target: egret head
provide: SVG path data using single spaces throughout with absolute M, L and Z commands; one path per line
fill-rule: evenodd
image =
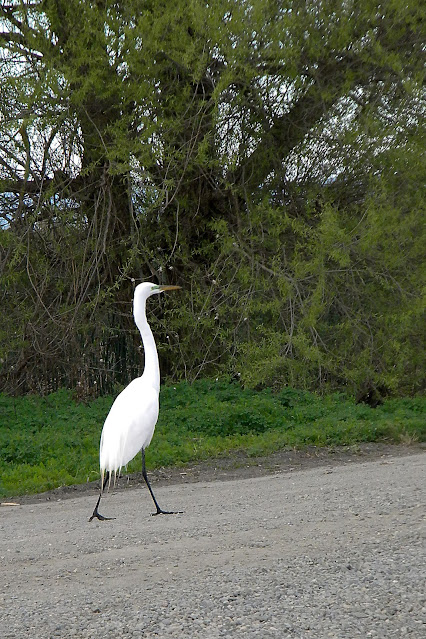
M 152 295 L 158 294 L 165 291 L 179 290 L 182 287 L 174 285 L 160 285 L 154 284 L 150 282 L 143 282 L 136 287 L 134 295 L 135 299 L 138 298 L 146 299 Z
M 145 310 L 146 300 L 151 296 L 166 291 L 177 290 L 181 288 L 180 286 L 170 285 L 158 285 L 148 282 L 143 282 L 136 287 L 134 294 L 133 312 L 135 321 L 140 330 L 142 325 L 146 323 Z

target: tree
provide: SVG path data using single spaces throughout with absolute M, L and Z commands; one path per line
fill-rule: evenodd
M 251 1 L 147 1 L 15 0 L 1 6 L 2 82 L 0 148 L 1 231 L 4 329 L 1 338 L 4 365 L 3 378 L 8 389 L 45 389 L 57 384 L 109 387 L 113 381 L 123 382 L 137 370 L 129 302 L 132 292 L 131 277 L 178 281 L 186 289 L 179 308 L 164 307 L 156 329 L 163 335 L 163 369 L 172 376 L 182 369 L 189 378 L 219 370 L 233 371 L 250 384 L 349 385 L 360 392 L 370 387 L 396 390 L 405 379 L 408 390 L 415 390 L 418 363 L 413 364 L 421 312 L 418 269 L 421 198 L 414 195 L 423 178 L 417 155 L 423 149 L 418 134 L 424 109 L 421 11 L 417 3 L 363 3 Z M 178 345 L 180 357 L 169 358 L 166 343 Z M 395 299 L 402 312 L 394 318 Z

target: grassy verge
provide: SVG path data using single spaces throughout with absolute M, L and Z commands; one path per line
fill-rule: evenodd
M 221 381 L 203 380 L 191 386 L 185 383 L 162 388 L 160 415 L 153 441 L 147 452 L 148 468 L 182 464 L 228 453 L 233 450 L 242 449 L 252 456 L 267 454 L 284 447 L 349 445 L 361 442 L 385 441 L 409 443 L 426 440 L 426 398 L 393 399 L 374 409 L 338 394 L 319 397 L 310 393 L 287 388 L 275 394 L 269 391 L 259 392 L 241 389 L 237 384 Z M 59 486 L 95 480 L 98 476 L 98 447 L 102 425 L 113 399 L 107 396 L 85 404 L 74 401 L 70 392 L 63 390 L 43 398 L 34 396 L 11 398 L 0 394 L 0 497 L 45 491 Z M 129 464 L 128 472 L 139 470 L 140 459 Z

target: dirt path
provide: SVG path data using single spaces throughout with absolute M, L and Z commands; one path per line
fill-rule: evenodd
M 375 450 L 379 456 L 351 454 L 352 461 L 331 456 L 298 469 L 298 460 L 283 473 L 277 458 L 268 459 L 269 468 L 250 478 L 233 478 L 228 481 L 215 480 L 214 473 L 237 473 L 238 469 L 211 470 L 210 481 L 197 481 L 196 471 L 180 471 L 179 483 L 153 484 L 161 506 L 185 511 L 182 515 L 151 517 L 152 505 L 147 489 L 116 490 L 104 499 L 103 512 L 118 518 L 110 522 L 87 522 L 94 505 L 94 490 L 66 499 L 51 494 L 48 500 L 0 509 L 1 569 L 0 636 L 6 638 L 94 637 L 201 638 L 231 637 L 293 638 L 350 637 L 423 638 L 426 621 L 424 595 L 424 488 L 426 484 L 426 455 L 417 451 L 394 449 L 394 453 Z
M 226 481 L 237 479 L 245 479 L 264 476 L 279 472 L 288 473 L 320 467 L 326 465 L 333 467 L 337 465 L 356 463 L 364 461 L 384 460 L 388 458 L 411 455 L 426 451 L 426 445 L 416 443 L 409 446 L 403 445 L 391 445 L 383 443 L 362 443 L 352 446 L 342 446 L 331 448 L 310 446 L 302 449 L 284 449 L 265 457 L 248 457 L 244 452 L 236 451 L 224 457 L 211 459 L 180 468 L 171 467 L 152 470 L 148 469 L 150 480 L 154 487 L 195 482 Z M 16 497 L 9 500 L 23 504 L 38 503 L 72 498 L 84 494 L 98 495 L 99 489 L 99 481 L 93 481 L 84 484 L 65 486 L 44 493 Z M 118 480 L 115 489 L 117 491 L 146 487 L 141 473 L 135 473 L 130 476 L 125 475 Z

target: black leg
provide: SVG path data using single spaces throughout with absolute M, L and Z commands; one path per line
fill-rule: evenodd
M 160 508 L 157 501 L 155 497 L 147 476 L 145 461 L 145 452 L 143 448 L 141 449 L 142 461 L 142 471 L 143 477 L 146 483 L 158 512 L 152 513 L 153 516 L 161 514 L 182 514 L 182 511 L 165 511 Z
M 98 512 L 98 507 L 100 503 L 101 498 L 106 485 L 109 479 L 110 474 L 107 470 L 103 484 L 101 487 L 99 496 L 95 507 L 91 517 L 89 518 L 89 522 L 90 522 L 95 518 L 96 518 L 101 521 L 111 520 L 116 519 L 111 517 L 106 517 L 102 515 Z

